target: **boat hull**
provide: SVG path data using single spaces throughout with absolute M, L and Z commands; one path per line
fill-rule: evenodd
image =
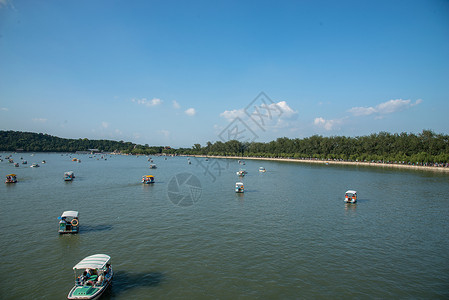
M 111 284 L 112 276 L 111 279 L 107 281 L 104 286 L 99 287 L 85 286 L 74 286 L 69 293 L 67 299 L 96 299 L 100 298 L 100 297 L 110 285 Z

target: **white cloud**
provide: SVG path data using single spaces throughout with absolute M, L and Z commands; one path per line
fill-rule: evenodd
M 175 100 L 172 101 L 173 108 L 178 109 L 180 109 L 181 105 L 180 107 L 180 104 Z
M 194 108 L 190 108 L 186 110 L 185 109 L 185 114 L 187 114 L 189 116 L 194 116 L 196 114 L 196 110 Z
M 408 109 L 421 103 L 423 99 L 418 99 L 415 103 L 411 103 L 411 100 L 395 99 L 397 100 L 390 100 L 379 104 L 375 107 L 354 107 L 347 111 L 351 113 L 355 116 L 366 116 L 374 114 L 382 115 L 394 113 Z M 375 118 L 380 120 L 383 116 L 379 116 Z
M 244 111 L 244 109 L 239 109 L 235 110 L 226 110 L 222 113 L 219 115 L 229 121 L 231 121 L 238 117 L 242 118 L 243 117 L 246 115 Z
M 163 135 L 164 135 L 164 137 L 168 138 L 170 135 L 170 131 L 166 130 L 162 130 L 158 131 Z
M 281 101 L 277 103 L 272 103 L 268 105 L 264 104 L 258 107 L 258 108 L 261 113 L 266 112 L 265 114 L 264 121 L 268 122 L 271 118 L 279 120 L 284 119 L 297 118 L 298 112 L 293 110 L 287 103 L 286 101 Z M 229 121 L 233 121 L 236 117 L 243 118 L 247 116 L 244 109 L 237 109 L 233 110 L 226 110 L 219 115 Z M 276 117 L 275 115 L 270 115 L 270 112 L 277 111 L 280 117 Z M 279 110 L 281 110 L 283 114 L 279 114 Z
M 9 111 L 9 109 L 4 107 L 2 107 L 1 106 L 0 111 Z
M 15 8 L 11 1 L 9 0 L 0 0 L 0 8 L 5 7 L 9 7 L 13 9 L 15 9 Z
M 132 99 L 131 101 L 138 104 L 143 105 L 150 107 L 159 105 L 163 102 L 162 100 L 158 98 L 154 98 L 151 100 L 149 100 L 145 98 L 140 98 L 142 99 Z
M 337 129 L 335 128 L 343 122 L 343 121 L 339 119 L 327 120 L 321 117 L 319 117 L 314 119 L 314 125 L 323 128 L 328 131 L 332 130 L 333 129 Z
M 33 118 L 32 121 L 34 122 L 43 123 L 47 122 L 47 119 L 45 118 Z
M 270 104 L 269 106 L 272 110 L 274 106 L 277 105 L 277 107 L 281 109 L 283 114 L 279 117 L 283 118 L 287 118 L 296 117 L 298 113 L 298 112 L 293 110 L 287 103 L 286 101 L 281 101 L 275 104 Z
M 114 132 L 119 135 L 123 135 L 123 132 L 121 130 L 117 129 L 116 128 Z
M 101 124 L 104 129 L 105 127 L 105 129 L 109 127 L 109 123 L 104 121 L 101 123 Z

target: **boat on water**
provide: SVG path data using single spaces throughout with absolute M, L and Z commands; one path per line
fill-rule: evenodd
M 264 167 L 260 167 L 259 170 L 259 172 L 266 172 L 266 169 Z
M 24 160 L 23 159 L 22 164 L 27 164 L 27 162 L 28 161 Z
M 154 183 L 155 181 L 155 179 L 153 175 L 146 175 L 142 177 L 142 183 L 147 184 Z
M 347 192 L 346 190 L 344 202 L 347 203 L 356 203 L 357 201 L 357 191 L 353 190 L 348 190 Z
M 244 187 L 242 182 L 237 182 L 235 185 L 235 192 L 238 193 L 244 193 Z
M 110 263 L 111 257 L 105 254 L 95 254 L 85 258 L 73 267 L 75 274 L 75 285 L 68 294 L 68 299 L 96 299 L 102 295 L 104 291 L 108 288 L 112 281 L 113 275 L 112 267 Z
M 67 171 L 69 172 L 65 172 L 64 175 L 64 181 L 72 181 L 75 177 L 74 172 L 72 171 Z
M 243 176 L 247 174 L 247 171 L 243 169 L 241 169 L 235 173 L 239 176 Z
M 40 167 L 39 164 L 35 163 L 34 163 L 29 167 L 34 168 Z
M 59 231 L 57 231 L 61 234 L 70 233 L 78 233 L 79 231 L 79 215 L 78 211 L 64 211 L 60 217 L 57 218 L 61 221 L 59 221 Z
M 155 169 L 158 167 L 154 164 L 150 164 L 149 168 L 151 169 Z
M 6 175 L 6 178 L 5 183 L 16 183 L 17 181 L 17 179 L 16 174 L 10 174 Z
M 43 159 L 42 164 L 45 164 L 47 162 L 44 160 Z
M 19 163 L 14 163 L 15 168 L 16 167 L 19 167 Z

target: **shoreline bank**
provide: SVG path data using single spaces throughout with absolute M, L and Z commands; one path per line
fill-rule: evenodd
M 369 162 L 363 162 L 341 161 L 310 159 L 283 158 L 276 158 L 254 157 L 225 156 L 219 156 L 197 155 L 186 155 L 188 156 L 210 158 L 221 158 L 230 159 L 247 160 L 278 161 L 300 163 L 307 163 L 337 165 L 365 166 L 372 167 L 382 167 L 403 169 L 416 170 L 430 171 L 435 172 L 449 173 L 449 167 L 431 166 L 408 165 L 404 164 L 383 163 Z

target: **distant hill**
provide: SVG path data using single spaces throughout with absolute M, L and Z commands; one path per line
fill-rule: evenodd
M 13 131 L 0 131 L 0 151 L 15 151 L 19 150 L 33 152 L 66 152 L 87 151 L 90 149 L 97 149 L 104 152 L 111 152 L 116 151 L 135 154 L 155 154 L 160 153 L 165 149 L 162 146 L 152 147 L 135 144 L 130 142 L 107 140 L 90 140 L 86 138 L 82 139 L 70 139 L 62 138 L 46 134 L 40 133 Z

